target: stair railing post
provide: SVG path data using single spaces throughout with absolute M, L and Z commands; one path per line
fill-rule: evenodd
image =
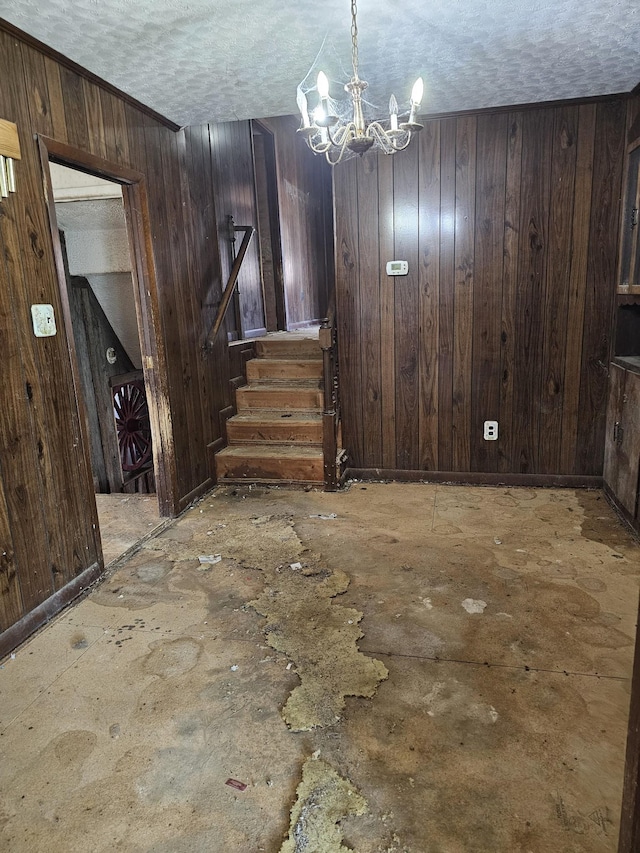
M 324 406 L 322 419 L 323 431 L 323 460 L 325 488 L 329 491 L 335 491 L 337 487 L 337 440 L 335 370 L 336 365 L 335 340 L 335 329 L 331 324 L 328 318 L 321 322 L 319 333 L 319 343 L 323 353 Z

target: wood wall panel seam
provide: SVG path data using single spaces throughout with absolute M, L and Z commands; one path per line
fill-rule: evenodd
M 419 374 L 419 467 L 428 470 L 437 469 L 439 412 L 438 401 L 438 349 L 439 319 L 438 312 L 440 285 L 440 250 L 441 228 L 440 205 L 440 122 L 430 122 L 419 137 L 420 150 L 418 187 L 419 191 Z
M 571 280 L 572 240 L 572 223 L 575 218 L 574 193 L 578 132 L 578 109 L 574 108 L 556 108 L 553 134 L 549 215 L 547 267 L 545 275 L 543 328 L 544 340 L 542 357 L 540 397 L 541 405 L 538 450 L 538 467 L 541 473 L 551 473 L 561 470 L 561 435 L 565 385 L 564 379 L 568 325 L 571 321 L 568 315 L 568 284 Z
M 473 340 L 471 447 L 470 470 L 498 471 L 498 442 L 483 440 L 483 425 L 485 420 L 500 420 L 500 382 L 495 380 L 500 376 L 505 204 L 508 115 L 503 113 L 499 118 L 478 117 L 476 190 L 476 219 L 474 251 Z
M 503 472 L 512 470 L 514 451 L 514 426 L 513 407 L 515 374 L 516 322 L 516 310 L 519 275 L 520 208 L 521 204 L 522 156 L 523 131 L 521 113 L 510 113 L 508 117 L 506 170 L 505 177 L 505 199 L 502 278 L 501 289 L 501 322 L 500 393 L 498 453 L 498 471 Z
M 419 336 L 419 199 L 417 175 L 419 147 L 415 144 L 393 158 L 394 186 L 394 231 L 395 255 L 408 262 L 409 273 L 405 276 L 389 278 L 389 286 L 395 291 L 395 324 L 403 333 L 395 336 L 396 416 L 396 468 L 417 468 L 419 456 Z
M 618 223 L 624 149 L 624 129 L 626 112 L 624 103 L 613 101 L 598 104 L 594 156 L 592 195 L 597 192 L 597 202 L 591 205 L 592 214 L 589 233 L 586 300 L 579 412 L 591 412 L 591 418 L 581 418 L 578 425 L 578 448 L 579 470 L 596 475 L 602 473 L 605 422 L 606 418 L 607 370 L 611 354 L 611 323 L 615 298 L 615 277 L 619 230 Z
M 578 133 L 576 157 L 576 178 L 574 190 L 571 252 L 572 252 L 567 311 L 567 335 L 565 351 L 564 382 L 564 392 L 560 448 L 560 470 L 564 473 L 574 473 L 578 467 L 576 459 L 580 380 L 582 361 L 582 340 L 585 309 L 589 230 L 591 215 L 593 163 L 596 122 L 596 106 L 591 104 L 579 107 Z
M 456 227 L 454 257 L 455 276 L 453 286 L 454 320 L 452 426 L 453 434 L 453 470 L 469 470 L 471 462 L 472 378 L 473 350 L 473 301 L 475 266 L 474 261 L 476 150 L 477 117 L 471 116 L 458 119 L 456 131 L 455 192 L 455 217 Z

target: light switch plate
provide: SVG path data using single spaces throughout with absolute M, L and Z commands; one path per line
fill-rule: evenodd
M 57 330 L 56 326 L 53 306 L 49 304 L 33 304 L 31 308 L 34 335 L 37 337 L 47 337 L 56 335 Z

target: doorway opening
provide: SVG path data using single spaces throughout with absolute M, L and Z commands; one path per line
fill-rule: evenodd
M 119 557 L 159 523 L 152 450 L 153 446 L 149 408 L 142 367 L 142 353 L 137 320 L 132 265 L 121 184 L 52 161 L 50 168 L 55 210 L 62 253 L 73 335 L 87 420 L 92 475 L 105 563 Z
M 118 180 L 112 170 L 105 175 L 99 160 L 94 168 L 51 152 L 41 137 L 41 150 L 47 188 L 51 229 L 66 330 L 73 369 L 77 405 L 81 415 L 83 448 L 92 479 L 104 562 L 105 566 L 123 555 L 161 524 L 161 515 L 167 515 L 166 479 L 160 451 L 161 441 L 153 367 L 157 351 L 149 307 L 144 303 L 152 294 L 144 254 L 145 244 L 132 221 L 132 200 L 139 216 L 142 207 L 139 187 Z

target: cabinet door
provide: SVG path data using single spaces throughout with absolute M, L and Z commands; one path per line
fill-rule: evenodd
M 627 370 L 622 401 L 621 424 L 623 432 L 620 447 L 620 464 L 618 477 L 620 502 L 634 519 L 638 517 L 638 498 L 640 455 L 640 375 Z
M 626 370 L 615 364 L 611 364 L 609 376 L 609 397 L 608 401 L 604 467 L 604 480 L 614 494 L 619 497 L 620 456 L 620 439 L 622 434 L 620 430 L 626 374 Z
M 631 519 L 638 518 L 638 499 L 640 460 L 640 375 L 613 364 L 610 367 L 610 391 L 607 418 L 607 428 L 605 450 L 604 479 L 622 507 L 626 510 Z

